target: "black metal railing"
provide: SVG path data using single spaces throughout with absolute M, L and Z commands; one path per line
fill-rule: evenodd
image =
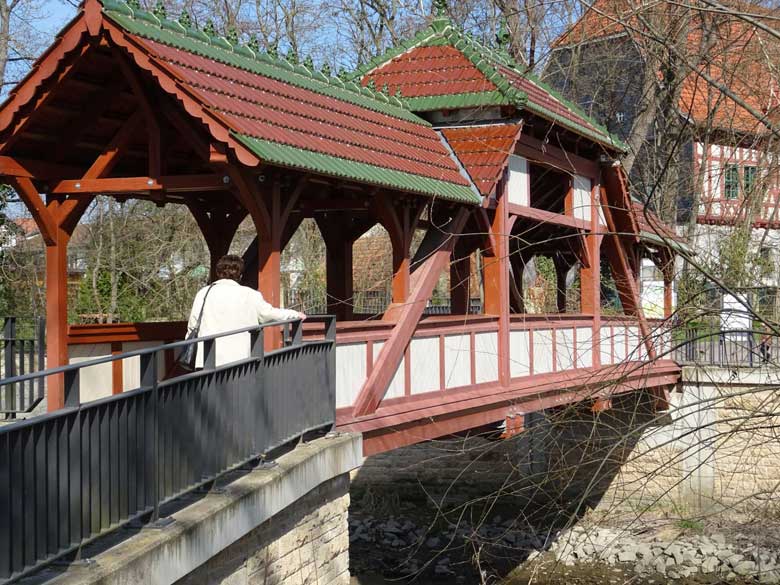
M 310 318 L 325 323 L 324 340 L 302 342 L 300 320 L 277 323 L 131 352 L 0 381 L 0 386 L 55 376 L 64 377 L 65 409 L 0 427 L 0 583 L 9 583 L 133 520 L 157 520 L 160 505 L 211 482 L 223 474 L 255 460 L 313 430 L 333 427 L 335 420 L 335 318 Z M 136 356 L 140 357 L 140 388 L 91 402 L 80 404 L 79 381 L 83 368 Z M 158 368 L 165 350 L 180 350 L 190 343 L 203 343 L 204 369 L 161 381 Z M 220 337 L 248 332 L 249 358 L 217 367 L 215 350 Z M 264 353 L 264 329 L 281 326 L 286 330 L 284 348 Z
M 755 367 L 772 364 L 777 365 L 780 354 L 780 338 L 757 333 L 749 330 L 727 331 L 704 331 L 690 328 L 674 332 L 673 337 L 675 344 L 673 356 L 677 363 L 695 365 L 707 365 L 723 367 Z
M 21 321 L 14 317 L 5 317 L 3 323 L 3 327 L 0 342 L 2 349 L 2 360 L 0 378 L 11 378 L 42 370 L 45 366 L 45 320 L 41 318 Z M 0 390 L 0 415 L 13 419 L 17 414 L 30 412 L 43 400 L 45 392 L 45 378 L 28 379 L 16 383 L 6 384 Z

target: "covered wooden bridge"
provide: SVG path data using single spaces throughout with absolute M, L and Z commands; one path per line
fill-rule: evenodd
M 96 357 L 182 338 L 183 324 L 68 325 L 66 271 L 68 240 L 96 195 L 146 199 L 161 205 L 186 205 L 198 223 L 214 262 L 228 250 L 240 223 L 250 216 L 258 235 L 246 253 L 249 280 L 271 303 L 280 304 L 280 254 L 305 217 L 315 219 L 326 245 L 328 310 L 337 316 L 336 399 L 338 428 L 362 432 L 366 454 L 485 425 L 501 425 L 531 411 L 584 400 L 604 409 L 615 392 L 649 391 L 661 408 L 679 377 L 679 367 L 666 357 L 668 337 L 662 326 L 644 319 L 637 290 L 641 257 L 653 257 L 665 274 L 667 315 L 671 310 L 671 270 L 676 239 L 634 207 L 617 158 L 622 147 L 606 131 L 516 65 L 501 48 L 482 46 L 450 23 L 440 4 L 428 28 L 350 76 L 335 77 L 306 59 L 260 50 L 254 42 L 195 28 L 185 14 L 175 20 L 160 9 L 151 14 L 121 0 L 88 0 L 0 108 L 0 174 L 19 194 L 36 221 L 46 245 L 47 368 L 66 364 L 81 351 Z M 392 244 L 392 302 L 379 320 L 353 314 L 353 243 L 378 222 L 388 231 Z M 559 313 L 527 314 L 522 287 L 524 266 L 534 256 L 552 257 L 559 278 Z M 142 377 L 127 360 L 106 364 L 93 381 L 106 395 L 137 387 Z M 616 284 L 625 315 L 609 317 L 600 314 L 602 257 Z M 443 272 L 450 274 L 451 315 L 426 317 L 423 312 Z M 480 252 L 484 313 L 469 314 L 468 284 L 475 250 Z M 565 275 L 576 265 L 580 274 L 580 311 L 566 314 Z M 64 406 L 64 376 L 48 381 L 48 410 Z M 304 328 L 306 339 L 324 335 L 317 323 Z M 277 336 L 266 337 L 269 348 L 281 343 Z M 422 229 L 424 238 L 413 246 L 413 235 Z

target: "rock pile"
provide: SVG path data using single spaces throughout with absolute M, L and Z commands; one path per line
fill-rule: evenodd
M 669 579 L 682 579 L 698 575 L 712 575 L 727 581 L 753 579 L 760 583 L 771 585 L 780 584 L 780 560 L 776 551 L 756 546 L 739 547 L 727 542 L 723 535 L 717 534 L 711 536 L 697 535 L 680 537 L 671 542 L 666 542 L 659 536 L 632 535 L 623 531 L 607 528 L 586 528 L 576 527 L 558 535 L 549 550 L 557 560 L 568 566 L 583 562 L 602 562 L 614 566 L 626 566 L 641 575 L 659 574 Z
M 744 538 L 737 543 L 728 541 L 724 535 L 682 535 L 671 540 L 660 533 L 649 532 L 640 534 L 614 528 L 578 526 L 556 534 L 539 533 L 518 527 L 513 520 L 504 520 L 497 516 L 490 521 L 475 525 L 466 522 L 432 530 L 427 526 L 420 526 L 408 518 L 376 518 L 366 516 L 350 520 L 350 542 L 352 547 L 377 551 L 370 559 L 360 555 L 368 564 L 378 561 L 393 573 L 412 574 L 422 570 L 443 578 L 458 575 L 463 571 L 462 550 L 470 551 L 472 547 L 463 547 L 476 541 L 503 556 L 526 562 L 555 561 L 570 567 L 580 564 L 602 564 L 650 578 L 662 577 L 661 582 L 702 578 L 706 581 L 725 581 L 752 582 L 769 585 L 780 585 L 780 557 L 778 549 L 759 546 Z

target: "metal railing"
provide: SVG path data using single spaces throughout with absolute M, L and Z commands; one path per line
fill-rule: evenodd
M 674 333 L 675 346 L 673 356 L 678 363 L 696 365 L 708 365 L 724 367 L 757 367 L 762 365 L 777 364 L 780 356 L 780 339 L 774 336 L 767 338 L 749 330 L 705 332 L 695 329 L 685 329 Z
M 45 364 L 45 320 L 40 318 L 27 322 L 21 322 L 15 317 L 5 317 L 0 344 L 2 348 L 2 368 L 0 372 L 0 378 L 11 378 L 42 370 Z M 5 384 L 0 391 L 0 414 L 8 418 L 15 418 L 15 414 L 31 412 L 43 399 L 45 394 L 45 382 L 43 378 L 23 380 L 17 383 Z
M 301 321 L 279 322 L 121 354 L 0 381 L 0 387 L 53 376 L 64 377 L 65 409 L 0 427 L 0 583 L 9 583 L 133 520 L 157 520 L 161 505 L 211 482 L 223 474 L 255 460 L 313 430 L 331 428 L 335 421 L 335 318 L 309 318 L 325 322 L 325 339 L 303 343 Z M 141 387 L 81 405 L 79 394 L 79 377 L 84 368 L 136 356 L 140 358 Z M 190 343 L 203 343 L 204 369 L 161 381 L 157 366 L 166 350 L 180 350 Z M 220 337 L 248 332 L 249 358 L 217 367 L 215 350 Z M 283 348 L 264 353 L 264 329 L 281 326 L 286 330 Z

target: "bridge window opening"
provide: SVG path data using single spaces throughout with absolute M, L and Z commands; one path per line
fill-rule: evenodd
M 564 215 L 566 198 L 569 192 L 570 178 L 567 174 L 556 171 L 548 167 L 530 163 L 529 167 L 530 179 L 530 203 L 532 207 Z
M 355 315 L 366 316 L 381 316 L 390 304 L 392 297 L 392 245 L 390 237 L 386 229 L 380 224 L 376 224 L 359 238 L 355 242 L 352 249 L 354 270 L 353 275 L 353 283 L 354 297 L 353 310 Z
M 309 314 L 324 314 L 328 312 L 326 265 L 326 251 L 324 239 L 314 219 L 305 218 L 294 233 L 281 255 L 281 278 L 282 298 L 285 307 Z M 339 301 L 349 302 L 349 299 L 339 299 Z
M 618 292 L 617 286 L 608 261 L 606 258 L 602 258 L 600 270 L 601 278 L 600 282 L 601 286 L 600 294 L 601 298 L 601 310 L 604 315 L 622 315 L 624 311 Z
M 157 206 L 154 202 L 134 199 L 122 203 L 111 197 L 98 196 L 89 208 L 74 231 L 69 244 L 68 281 L 71 320 L 80 323 L 104 323 L 184 320 L 188 317 L 192 299 L 197 291 L 209 279 L 209 251 L 195 221 L 186 208 L 180 205 Z

